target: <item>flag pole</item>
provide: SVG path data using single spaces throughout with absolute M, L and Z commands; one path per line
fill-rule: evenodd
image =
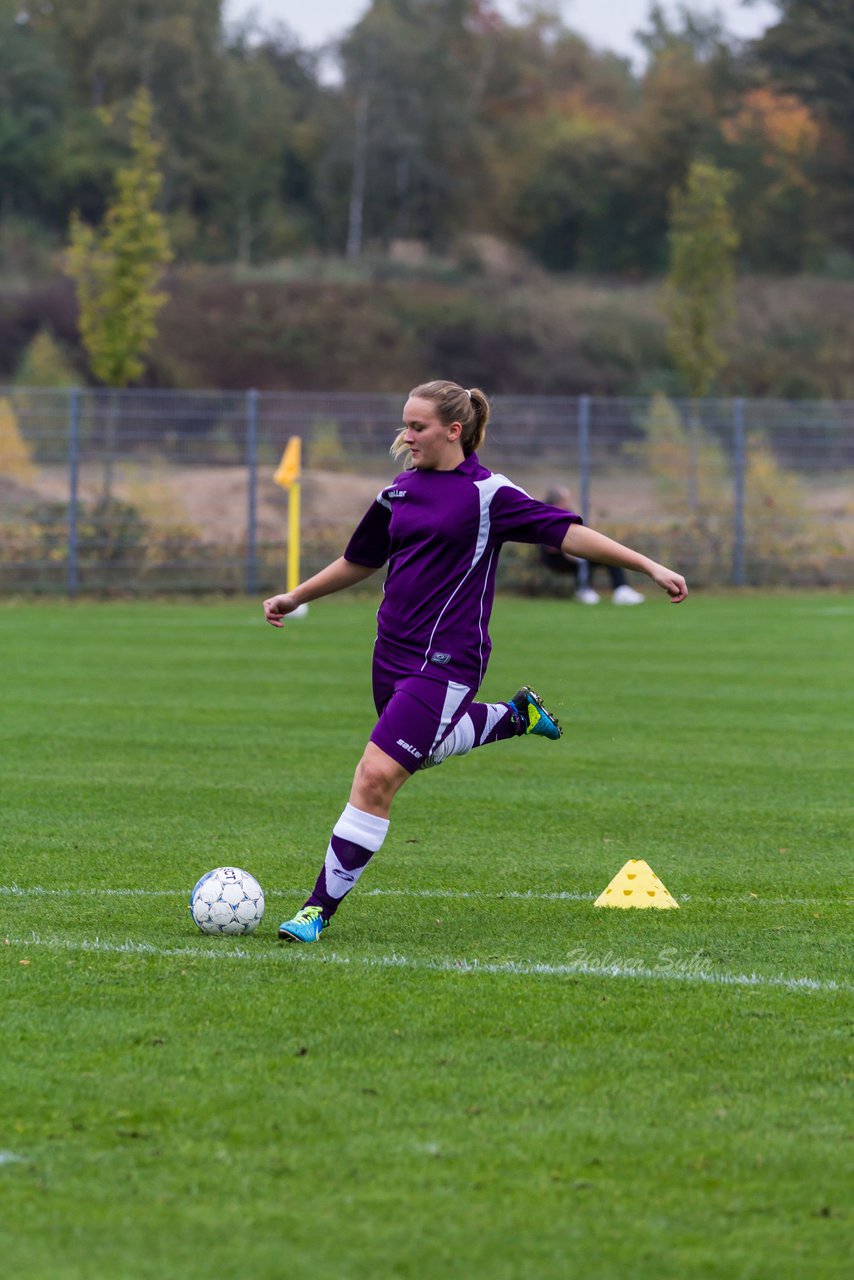
M 273 477 L 275 483 L 284 488 L 288 495 L 287 552 L 287 591 L 293 591 L 300 581 L 301 497 L 301 437 L 291 436 Z M 308 604 L 302 604 L 289 617 L 304 617 L 308 610 Z
M 300 579 L 300 513 L 301 481 L 298 477 L 293 482 L 288 493 L 288 547 L 287 588 L 289 592 L 295 589 Z

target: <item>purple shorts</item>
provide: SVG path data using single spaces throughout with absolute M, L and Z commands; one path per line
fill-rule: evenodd
M 378 642 L 374 648 L 373 669 L 373 694 L 379 718 L 370 736 L 370 740 L 409 772 L 417 771 L 426 757 L 435 749 L 467 711 L 476 691 L 456 681 L 443 680 L 404 666 L 394 661 Z

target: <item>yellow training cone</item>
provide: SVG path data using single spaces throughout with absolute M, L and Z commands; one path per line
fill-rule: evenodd
M 641 859 L 631 859 L 626 863 L 596 900 L 594 906 L 601 907 L 678 909 L 679 904 L 671 895 L 646 862 Z

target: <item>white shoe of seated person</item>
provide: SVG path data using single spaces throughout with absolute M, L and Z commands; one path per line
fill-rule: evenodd
M 588 586 L 577 589 L 574 597 L 577 602 L 587 605 L 594 605 L 599 603 L 600 597 L 598 593 L 591 587 Z
M 617 605 L 635 605 L 643 603 L 646 598 L 640 593 L 627 584 L 624 584 L 617 587 L 614 591 L 612 597 L 612 602 Z

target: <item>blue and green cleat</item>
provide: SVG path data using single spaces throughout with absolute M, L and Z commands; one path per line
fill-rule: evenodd
M 555 716 L 546 709 L 540 696 L 530 687 L 524 686 L 510 700 L 524 726 L 523 734 L 543 736 L 552 740 L 558 740 L 562 735 L 562 730 Z
M 324 928 L 328 927 L 330 922 L 324 918 L 320 907 L 313 905 L 308 905 L 299 910 L 292 919 L 284 922 L 278 927 L 278 939 L 285 941 L 291 941 L 307 943 L 317 941 Z

